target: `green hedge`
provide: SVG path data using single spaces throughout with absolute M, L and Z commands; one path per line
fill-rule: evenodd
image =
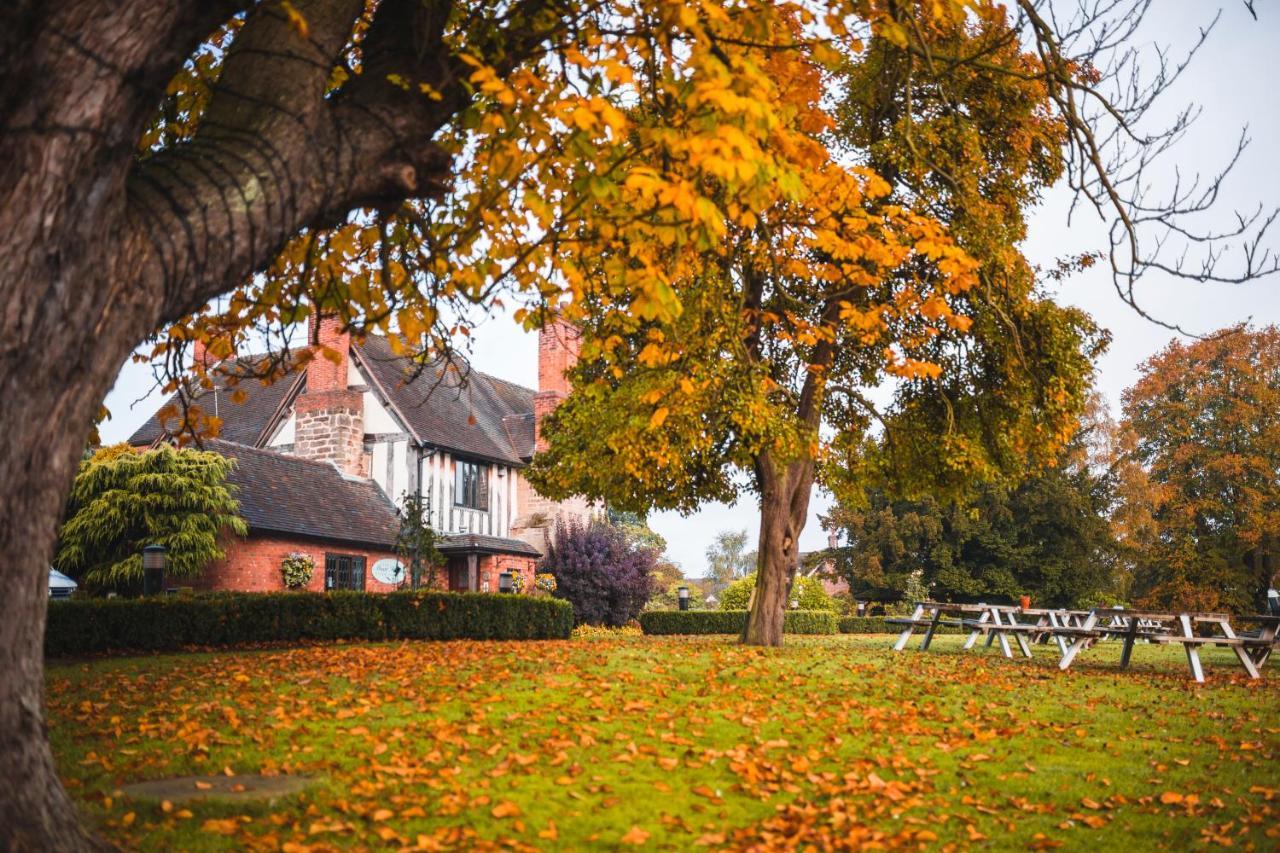
M 900 633 L 906 626 L 886 624 L 885 617 L 880 616 L 870 617 L 847 616 L 839 618 L 838 627 L 839 632 L 845 634 L 863 634 Z M 935 634 L 961 633 L 958 628 L 945 626 L 941 626 L 936 629 Z M 916 633 L 923 634 L 924 628 L 917 628 Z
M 406 592 L 379 594 L 356 592 L 285 592 L 281 593 L 216 593 L 132 599 L 86 599 L 49 602 L 45 649 L 46 656 L 63 656 L 126 650 L 172 650 L 192 645 L 211 646 L 308 640 L 358 639 L 369 640 L 422 639 L 567 639 L 572 629 L 572 609 L 568 602 L 546 597 L 470 593 Z
M 740 634 L 745 627 L 747 614 L 745 610 L 697 611 L 644 611 L 639 616 L 639 621 L 644 634 L 655 635 L 692 634 Z M 835 634 L 837 627 L 836 615 L 828 611 L 790 610 L 785 613 L 784 632 L 794 634 Z

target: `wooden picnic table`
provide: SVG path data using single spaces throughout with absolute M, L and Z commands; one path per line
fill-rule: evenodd
M 1207 645 L 1231 648 L 1241 666 L 1252 680 L 1260 678 L 1260 668 L 1269 657 L 1276 643 L 1277 630 L 1280 626 L 1280 618 L 1267 616 L 1249 616 L 1237 617 L 1239 621 L 1255 621 L 1260 623 L 1260 630 L 1255 634 L 1238 635 L 1230 623 L 1230 618 L 1222 614 L 1179 614 L 1179 625 L 1181 631 L 1156 638 L 1154 642 L 1183 644 L 1190 668 L 1196 681 L 1204 682 L 1203 670 L 1199 655 L 1199 647 Z M 1195 628 L 1198 624 L 1206 626 L 1209 631 L 1218 631 L 1207 635 L 1197 635 Z
M 911 617 L 886 619 L 886 623 L 904 626 L 894 646 L 895 651 L 903 651 L 916 628 L 925 628 L 925 633 L 920 649 L 927 650 L 939 626 L 970 628 L 970 634 L 963 646 L 966 650 L 972 648 L 979 636 L 986 633 L 988 647 L 998 638 L 1003 654 L 1007 657 L 1014 657 L 1007 638 L 1014 636 L 1025 656 L 1032 656 L 1025 636 L 1035 630 L 1032 626 L 1019 624 L 1015 616 L 1018 607 L 980 603 L 956 603 L 926 601 L 917 603 Z
M 1237 634 L 1227 613 L 1177 612 L 1097 608 L 1085 611 L 1046 608 L 1022 609 L 1015 606 L 924 601 L 917 603 L 911 617 L 887 619 L 888 623 L 904 626 L 893 648 L 902 652 L 916 628 L 926 629 L 920 649 L 927 651 L 938 626 L 969 628 L 963 649 L 972 649 L 979 636 L 986 634 L 988 647 L 998 640 L 1005 657 L 1013 657 L 1009 639 L 1015 640 L 1024 656 L 1031 657 L 1029 642 L 1056 642 L 1060 653 L 1059 669 L 1067 670 L 1081 651 L 1104 639 L 1119 639 L 1122 643 L 1120 668 L 1130 666 L 1133 647 L 1139 640 L 1161 644 L 1182 643 L 1193 679 L 1204 682 L 1203 667 L 1199 657 L 1200 646 L 1230 647 L 1250 678 L 1260 678 L 1260 670 L 1280 642 L 1280 615 L 1235 616 L 1236 621 L 1257 624 L 1257 630 Z

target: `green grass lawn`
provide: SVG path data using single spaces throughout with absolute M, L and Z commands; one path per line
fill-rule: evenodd
M 726 638 L 609 637 L 561 642 L 355 644 L 114 659 L 51 666 L 47 675 L 50 733 L 66 784 L 103 835 L 125 847 L 150 849 L 329 848 L 359 847 L 599 849 L 634 844 L 656 849 L 768 847 L 811 843 L 821 847 L 975 845 L 999 850 L 1057 846 L 1128 851 L 1218 843 L 1268 850 L 1280 843 L 1280 671 L 1268 666 L 1261 682 L 1247 682 L 1227 650 L 1206 650 L 1207 684 L 1191 682 L 1180 650 L 1139 645 L 1131 672 L 1117 671 L 1118 643 L 1085 652 L 1070 673 L 1058 672 L 1051 649 L 1039 646 L 1035 660 L 1006 660 L 993 649 L 962 652 L 957 637 L 940 637 L 929 652 L 892 653 L 886 636 L 791 638 L 781 651 L 741 648 Z M 214 773 L 307 774 L 317 780 L 306 792 L 270 803 L 154 802 L 123 796 L 119 786 L 147 779 Z

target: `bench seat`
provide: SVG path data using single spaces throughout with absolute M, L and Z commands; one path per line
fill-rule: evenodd
M 1162 635 L 1151 639 L 1160 644 L 1179 643 L 1186 645 L 1212 645 L 1228 647 L 1239 647 L 1254 648 L 1269 647 L 1273 644 L 1269 641 L 1245 637 L 1228 638 L 1224 637 L 1186 637 L 1174 635 Z
M 884 620 L 886 624 L 907 626 L 924 627 L 929 627 L 935 624 L 933 620 L 928 618 L 924 619 L 914 619 L 903 617 L 887 618 Z M 939 627 L 958 627 L 962 624 L 960 621 L 952 619 L 940 619 L 936 624 Z
M 997 624 L 993 622 L 983 622 L 976 620 L 965 620 L 963 624 L 965 628 L 980 631 L 985 633 L 992 632 L 1048 633 L 1053 630 L 1050 626 L 1045 626 Z

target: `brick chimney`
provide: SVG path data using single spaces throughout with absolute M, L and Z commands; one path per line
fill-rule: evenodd
M 837 531 L 830 531 L 828 534 L 828 549 L 836 549 L 838 546 L 839 535 Z
M 192 355 L 194 364 L 200 364 L 206 367 L 210 366 L 208 359 L 209 358 L 205 342 L 201 339 L 195 339 L 192 344 Z
M 540 452 L 547 447 L 542 434 L 542 423 L 544 416 L 554 410 L 568 395 L 571 386 L 565 373 L 576 364 L 580 343 L 578 332 L 569 324 L 557 319 L 540 330 L 538 364 L 539 373 L 538 390 L 534 397 L 535 433 L 535 450 Z
M 295 438 L 294 455 L 313 460 L 333 462 L 340 470 L 355 476 L 365 476 L 363 445 L 363 394 L 347 387 L 350 356 L 350 335 L 344 328 L 341 319 L 332 315 L 313 315 L 308 320 L 308 343 L 314 354 L 307 366 L 305 391 L 295 400 Z M 332 359 L 334 352 L 339 356 L 336 363 Z

